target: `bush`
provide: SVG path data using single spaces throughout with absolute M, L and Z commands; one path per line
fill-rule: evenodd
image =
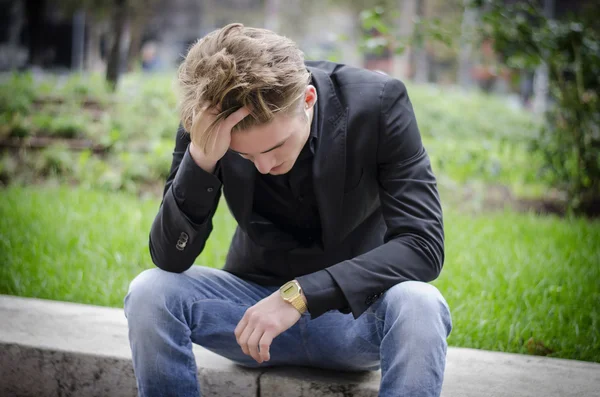
M 546 19 L 541 9 L 527 2 L 507 6 L 504 1 L 477 1 L 481 7 L 485 2 L 484 22 L 484 33 L 493 38 L 496 49 L 504 55 L 509 66 L 523 68 L 533 68 L 545 62 L 550 73 L 549 87 L 554 103 L 546 116 L 546 122 L 540 133 L 533 141 L 533 148 L 541 153 L 543 160 L 543 170 L 552 184 L 568 192 L 570 199 L 570 206 L 574 211 L 588 212 L 600 203 L 600 102 L 597 95 L 600 90 L 600 27 L 598 23 L 600 12 L 597 6 L 581 10 L 579 15 L 570 15 L 562 20 Z
M 12 73 L 10 77 L 0 83 L 0 112 L 12 114 L 13 113 L 27 113 L 30 111 L 36 92 L 32 75 L 30 74 Z
M 72 173 L 74 166 L 72 155 L 63 145 L 54 145 L 41 151 L 38 156 L 35 157 L 34 168 L 38 176 L 44 177 L 53 176 L 67 176 Z

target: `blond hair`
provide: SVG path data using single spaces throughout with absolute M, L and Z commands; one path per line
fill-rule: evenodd
M 183 126 L 191 135 L 193 140 L 204 150 L 215 131 L 214 125 L 242 107 L 250 108 L 251 113 L 233 128 L 233 132 L 268 123 L 279 113 L 291 113 L 298 101 L 304 97 L 305 90 L 311 78 L 304 63 L 304 54 L 292 40 L 265 29 L 251 28 L 237 23 L 228 25 L 209 34 L 195 43 L 190 49 L 178 71 L 178 79 L 180 91 L 180 115 Z M 204 107 L 214 108 L 220 111 L 215 122 L 204 131 L 199 131 L 199 126 L 194 122 Z

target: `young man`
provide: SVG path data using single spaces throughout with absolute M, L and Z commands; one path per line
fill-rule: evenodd
M 302 53 L 293 42 L 270 31 L 231 24 L 206 36 L 191 48 L 179 70 L 181 93 L 181 124 L 177 134 L 170 175 L 166 183 L 163 200 L 150 232 L 150 254 L 157 268 L 142 272 L 131 284 L 125 303 L 135 372 L 140 396 L 197 396 L 199 392 L 192 342 L 245 366 L 257 367 L 295 365 L 344 370 L 382 370 L 380 396 L 440 396 L 451 317 L 447 304 L 437 289 L 428 283 L 439 275 L 444 259 L 442 213 L 434 175 L 403 83 L 379 73 L 327 62 L 304 62 Z M 222 190 L 237 225 L 223 270 L 193 265 L 209 237 Z

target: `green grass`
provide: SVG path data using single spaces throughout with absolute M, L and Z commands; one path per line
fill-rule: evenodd
M 581 220 L 568 220 L 507 212 L 472 217 L 448 211 L 446 218 L 447 256 L 445 267 L 439 279 L 434 282 L 447 298 L 452 310 L 455 329 L 448 343 L 460 346 L 503 351 L 528 352 L 527 343 L 544 346 L 554 351 L 551 356 L 600 362 L 600 290 L 597 285 L 600 275 L 600 223 Z M 531 349 L 538 353 L 544 347 Z
M 508 212 L 477 216 L 460 213 L 448 208 L 445 214 L 446 244 L 446 262 L 441 276 L 434 283 L 443 293 L 451 307 L 454 325 L 448 344 L 482 349 L 526 353 L 528 340 L 552 350 L 551 356 L 600 362 L 600 288 L 600 223 L 577 219 L 569 220 Z M 156 198 L 143 200 L 130 195 L 64 187 L 55 188 L 29 187 L 0 190 L 3 198 L 0 202 L 0 293 L 121 307 L 128 284 L 141 270 L 153 267 L 147 249 L 148 230 L 160 203 Z M 218 267 L 222 265 L 235 223 L 228 213 L 225 205 L 221 205 L 214 220 L 215 230 L 197 263 Z
M 144 269 L 153 267 L 148 251 L 148 235 L 152 221 L 159 207 L 159 199 L 141 199 L 121 193 L 108 194 L 97 191 L 65 187 L 55 188 L 21 188 L 15 187 L 0 191 L 3 198 L 0 203 L 0 293 L 110 306 L 120 306 L 130 281 Z M 215 229 L 198 263 L 215 266 L 223 262 L 235 222 L 228 213 L 224 205 L 219 208 L 215 222 Z

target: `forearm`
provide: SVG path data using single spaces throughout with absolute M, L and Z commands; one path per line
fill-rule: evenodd
M 342 262 L 320 271 L 297 278 L 307 298 L 307 303 L 312 319 L 316 318 L 329 310 L 338 310 L 344 313 L 352 312 L 356 319 L 388 289 L 401 282 L 410 280 L 428 282 L 436 278 L 441 271 L 443 260 L 443 249 L 436 244 L 429 244 L 419 237 L 405 235 L 394 239 L 364 254 Z
M 212 217 L 217 207 L 220 195 L 221 183 L 217 177 L 203 170 L 196 164 L 188 150 L 186 150 L 173 181 L 166 191 L 163 201 L 152 225 L 150 233 L 150 253 L 154 263 L 159 267 L 167 271 L 180 272 L 187 270 L 202 251 L 212 229 Z

